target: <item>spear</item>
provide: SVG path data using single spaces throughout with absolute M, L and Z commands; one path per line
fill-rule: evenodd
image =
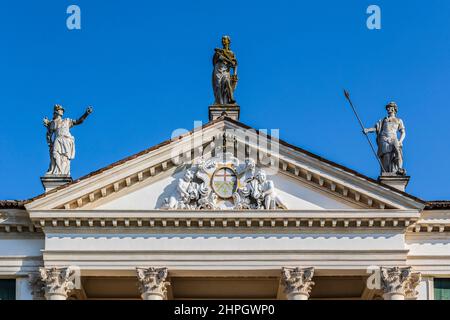
M 344 94 L 350 105 L 358 121 L 367 140 L 370 146 L 372 151 L 376 158 L 382 170 L 382 172 L 386 172 L 386 171 L 379 157 L 376 152 L 372 143 L 368 135 L 365 131 L 365 128 L 350 98 L 349 92 L 344 89 Z

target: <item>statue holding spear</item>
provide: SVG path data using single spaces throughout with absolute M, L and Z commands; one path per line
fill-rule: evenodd
M 365 128 L 361 121 L 355 108 L 351 100 L 348 92 L 344 90 L 345 96 L 349 102 L 355 115 L 370 146 L 380 165 L 382 176 L 405 176 L 406 172 L 403 166 L 403 154 L 402 150 L 403 146 L 403 142 L 406 136 L 405 126 L 400 118 L 397 118 L 398 106 L 394 101 L 386 105 L 388 116 L 380 120 L 372 128 Z M 368 136 L 368 133 L 376 132 L 378 149 L 376 152 Z M 398 135 L 400 132 L 400 138 Z

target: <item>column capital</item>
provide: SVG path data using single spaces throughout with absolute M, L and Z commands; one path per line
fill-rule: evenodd
M 407 282 L 405 289 L 405 295 L 406 299 L 413 300 L 417 299 L 419 292 L 416 290 L 422 278 L 421 277 L 421 273 L 419 272 L 412 272 L 410 277 L 408 281 Z
M 138 267 L 136 269 L 137 275 L 139 282 L 141 295 L 144 300 L 163 300 L 167 298 L 167 287 L 170 283 L 165 281 L 168 275 L 168 269 L 164 267 L 160 268 L 152 267 Z
M 308 300 L 311 290 L 311 289 L 314 284 L 312 280 L 314 273 L 314 267 L 306 268 L 301 268 L 297 267 L 293 268 L 283 267 L 282 270 L 281 282 L 284 287 L 284 291 L 286 294 L 289 300 Z
M 383 296 L 385 300 L 404 300 L 406 296 L 410 299 L 414 299 L 418 294 L 416 290 L 415 290 L 420 281 L 421 277 L 420 273 L 413 273 L 411 267 L 380 267 L 381 275 L 381 284 L 383 292 Z
M 42 281 L 40 273 L 36 272 L 33 272 L 28 275 L 28 285 L 30 289 L 33 300 L 45 300 L 44 286 L 45 286 L 44 282 Z
M 75 287 L 74 281 L 75 271 L 69 267 L 42 267 L 39 269 L 40 273 L 40 277 L 43 284 L 45 295 L 46 300 L 66 300 L 69 294 Z

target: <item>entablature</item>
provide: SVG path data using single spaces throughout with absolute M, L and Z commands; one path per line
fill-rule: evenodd
M 126 228 L 142 228 L 146 229 L 159 228 L 200 229 L 211 229 L 218 228 L 222 229 L 245 228 L 251 229 L 266 228 L 283 228 L 290 229 L 309 228 L 313 229 L 340 228 L 348 229 L 367 228 L 388 228 L 405 229 L 419 220 L 421 214 L 416 210 L 321 210 L 313 211 L 291 210 L 268 210 L 262 211 L 258 210 L 234 211 L 167 211 L 159 210 L 137 211 L 75 210 L 49 210 L 47 211 L 31 211 L 30 216 L 36 227 L 43 228 Z

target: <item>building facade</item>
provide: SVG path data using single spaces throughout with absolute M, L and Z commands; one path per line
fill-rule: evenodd
M 73 181 L 70 176 L 70 157 L 65 158 L 54 146 L 50 167 L 64 172 L 50 172 L 41 179 L 46 192 L 26 201 L 0 201 L 0 299 L 47 299 L 54 300 L 77 299 L 312 299 L 450 299 L 450 201 L 424 201 L 404 191 L 409 178 L 396 167 L 397 172 L 383 174 L 376 180 L 249 127 L 239 121 L 239 106 L 235 103 L 233 93 L 237 83 L 236 60 L 229 52 L 229 39 L 223 38 L 224 49 L 215 49 L 213 86 L 216 103 L 209 108 L 209 123 L 188 133 L 167 141 Z M 55 108 L 55 119 L 46 123 L 52 135 L 62 126 L 76 125 L 83 121 L 63 122 L 60 106 Z M 50 144 L 73 147 L 70 140 L 49 140 Z M 402 126 L 398 120 L 394 123 L 401 132 Z M 92 107 L 81 117 L 85 120 Z M 391 162 L 379 154 L 385 164 Z M 63 170 L 58 169 L 58 163 L 64 163 Z

